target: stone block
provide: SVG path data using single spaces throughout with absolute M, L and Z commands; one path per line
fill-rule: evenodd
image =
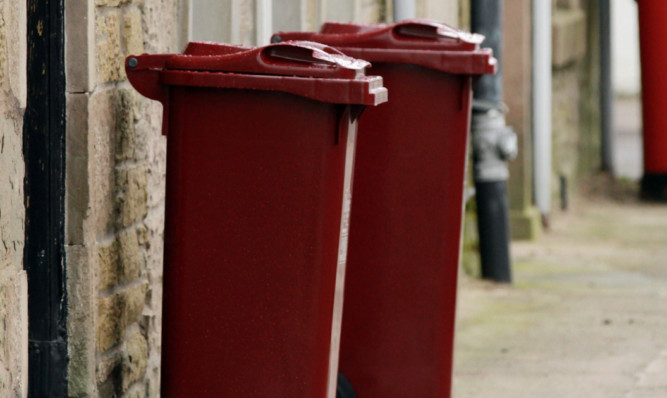
M 122 294 L 123 310 L 123 322 L 125 326 L 129 325 L 140 320 L 144 309 L 146 298 L 148 285 L 144 283 L 135 286 L 127 290 Z
M 131 3 L 133 1 L 137 1 L 135 0 L 95 0 L 95 2 L 96 6 L 101 7 L 117 7 L 120 5 Z
M 120 234 L 118 238 L 119 257 L 118 260 L 118 282 L 121 284 L 125 284 L 135 280 L 140 276 L 141 269 L 144 269 L 145 258 L 139 246 L 139 239 L 136 230 L 131 229 Z
M 96 27 L 97 71 L 98 83 L 102 84 L 106 83 L 119 81 L 125 79 L 124 63 L 123 54 L 121 50 L 121 32 L 120 11 L 114 10 L 102 15 L 97 15 Z
M 27 280 L 24 270 L 8 267 L 0 270 L 0 321 L 0 397 L 27 397 L 28 355 L 28 324 L 27 301 Z
M 106 245 L 100 246 L 98 250 L 99 280 L 99 286 L 100 292 L 118 285 L 128 284 L 138 278 L 142 269 L 145 268 L 145 257 L 139 245 L 139 240 L 136 232 L 133 228 L 119 234 L 116 240 Z
M 572 63 L 584 57 L 587 47 L 586 14 L 580 9 L 563 10 L 559 9 L 553 14 L 552 23 L 552 63 L 555 68 L 560 68 Z
M 347 22 L 355 20 L 354 14 L 355 12 L 354 0 L 325 0 L 323 10 L 323 20 L 330 21 Z
M 139 244 L 140 245 L 148 248 L 149 243 L 148 240 L 148 231 L 146 227 L 144 226 L 140 226 L 136 231 Z
M 164 242 L 163 238 L 164 234 L 164 207 L 158 207 L 150 211 L 145 221 L 147 228 L 147 240 L 145 245 L 147 257 L 147 277 L 151 285 L 161 286 L 162 278 Z M 155 310 L 159 311 L 159 307 Z
M 147 182 L 146 175 L 147 171 L 145 166 L 140 166 L 127 169 L 121 169 L 116 171 L 116 183 L 118 190 L 118 194 L 116 200 L 117 220 L 119 227 L 126 227 L 143 220 L 147 213 Z
M 65 238 L 68 245 L 79 245 L 84 243 L 84 221 L 89 212 L 89 187 L 88 160 L 89 94 L 67 94 L 66 103 L 67 114 L 66 139 L 66 232 Z
M 192 18 L 192 24 L 190 27 L 192 34 L 192 39 L 197 40 L 204 40 L 224 42 L 230 42 L 233 40 L 232 33 L 232 13 L 233 11 L 232 0 L 199 0 L 195 3 L 192 3 L 190 10 Z M 149 26 L 149 36 L 151 33 L 151 26 Z M 274 5 L 274 16 L 277 11 Z M 273 21 L 277 21 L 275 17 Z M 282 0 L 275 0 L 279 2 Z
M 147 180 L 148 186 L 148 205 L 151 210 L 163 206 L 165 198 L 166 172 L 166 163 L 164 157 L 162 157 L 155 160 L 148 168 Z M 163 141 L 157 143 L 161 144 Z
M 459 4 L 458 0 L 417 0 L 417 17 L 422 18 L 432 18 L 456 27 L 459 26 Z
M 141 324 L 142 329 L 147 337 L 149 355 L 146 387 L 148 396 L 155 396 L 159 390 L 160 360 L 161 349 L 162 313 L 163 292 L 162 288 L 163 274 L 163 236 L 164 206 L 159 206 L 150 210 L 148 215 L 144 222 L 147 234 L 146 250 L 147 258 L 146 277 L 149 284 L 149 289 L 146 296 L 146 303 Z
M 6 82 L 10 74 L 8 66 L 7 46 L 9 41 L 7 37 L 7 30 L 6 23 L 3 17 L 0 21 L 0 87 L 4 87 L 7 85 Z
M 466 31 L 470 31 L 470 0 L 459 0 L 459 19 L 458 28 Z M 510 4 L 509 2 L 505 4 Z
M 131 160 L 135 155 L 135 130 L 134 125 L 135 117 L 135 105 L 133 93 L 127 89 L 122 89 L 117 92 L 116 99 L 117 131 L 116 132 L 116 161 Z
M 142 384 L 138 384 L 129 389 L 123 396 L 123 398 L 141 398 L 157 396 L 156 394 L 151 395 L 147 395 L 147 387 Z
M 115 225 L 115 211 L 116 177 L 115 168 L 116 164 L 115 153 L 116 109 L 115 90 L 97 90 L 90 96 L 88 112 L 90 127 L 88 133 L 89 163 L 88 168 L 89 176 L 88 180 L 90 199 L 89 231 L 92 239 L 113 233 Z
M 163 206 L 165 198 L 166 180 L 166 144 L 165 137 L 158 134 L 151 134 L 144 137 L 149 147 L 148 158 L 150 162 L 147 166 L 148 206 L 151 210 L 158 207 Z
M 146 338 L 141 333 L 138 329 L 130 331 L 126 339 L 123 352 L 122 367 L 122 385 L 123 391 L 127 391 L 131 385 L 143 379 L 147 368 L 147 355 L 148 355 Z
M 176 14 L 178 0 L 141 0 L 142 4 L 144 28 L 144 42 L 146 46 L 146 52 L 153 53 L 175 51 L 178 43 L 178 39 L 177 35 L 180 31 L 178 24 L 178 18 Z M 224 24 L 223 19 L 217 18 L 215 23 Z M 198 3 L 204 0 L 197 0 Z M 222 1 L 216 0 L 216 3 Z
M 258 40 L 256 23 L 257 19 L 255 14 L 257 9 L 254 1 L 240 1 L 238 3 L 236 15 L 232 21 L 232 24 L 235 29 L 232 33 L 236 43 L 240 43 L 251 46 L 256 45 Z M 314 4 L 314 6 L 307 5 L 303 11 L 308 19 L 317 20 L 320 14 L 319 4 Z M 269 37 L 264 37 L 263 40 L 266 40 L 268 45 Z M 270 32 L 267 36 L 270 36 L 274 32 Z M 313 30 L 317 30 L 317 26 L 313 29 Z
M 153 101 L 147 101 L 139 96 L 135 91 L 133 93 L 135 116 L 133 128 L 134 130 L 134 159 L 138 162 L 156 162 L 161 160 L 160 156 L 164 153 L 158 140 L 165 137 L 161 135 L 162 111 L 162 105 Z M 148 105 L 152 102 L 156 104 Z
M 65 41 L 66 89 L 68 93 L 82 93 L 92 91 L 95 83 L 95 33 L 94 0 L 65 0 L 65 35 L 68 39 Z
M 135 8 L 131 8 L 123 17 L 122 37 L 126 55 L 139 55 L 144 53 L 144 45 L 142 21 L 142 16 L 140 11 Z
M 98 265 L 99 269 L 98 278 L 99 290 L 102 291 L 113 288 L 118 282 L 118 257 L 119 247 L 118 243 L 115 239 L 113 242 L 107 245 L 103 245 L 98 248 Z
M 22 262 L 25 231 L 24 226 L 24 216 L 25 212 L 23 184 L 24 168 L 22 153 L 22 136 L 20 118 L 20 113 L 16 113 L 16 118 L 10 116 L 11 112 L 8 116 L 0 114 L 0 251 L 0 269 L 6 266 L 21 267 Z
M 25 104 L 26 62 L 26 43 L 25 2 L 0 1 L 0 271 L 5 267 L 16 269 L 22 268 L 24 237 L 24 198 L 23 183 L 24 174 L 22 121 Z
M 135 322 L 139 321 L 143 311 L 147 289 L 147 284 L 139 284 L 127 289 L 99 299 L 98 307 L 97 326 L 97 352 L 104 352 L 121 342 L 124 333 L 127 326 Z
M 106 351 L 113 346 L 119 343 L 124 329 L 123 314 L 123 300 L 121 294 L 115 294 L 100 299 L 98 305 L 97 328 L 97 334 L 96 338 L 97 344 L 97 351 L 102 352 Z
M 382 19 L 381 10 L 380 4 L 375 0 L 356 0 L 357 6 L 356 18 L 355 20 L 360 22 L 367 23 L 377 23 Z M 317 30 L 317 26 L 314 26 L 313 30 Z
M 104 397 L 119 396 L 122 392 L 121 386 L 122 384 L 122 369 L 123 355 L 122 350 L 116 349 L 100 355 L 97 362 L 96 377 L 99 396 Z
M 146 381 L 145 392 L 147 397 L 159 396 L 160 392 L 160 373 L 158 367 L 155 372 L 150 372 L 147 374 Z
M 95 282 L 95 273 L 88 258 L 88 250 L 85 246 L 66 246 L 68 308 L 68 315 L 67 332 L 69 337 L 67 349 L 69 358 L 68 369 L 68 393 L 70 397 L 82 398 L 91 396 L 95 386 L 95 321 L 96 317 Z
M 144 313 L 144 318 L 141 327 L 147 337 L 147 372 L 146 374 L 148 382 L 146 386 L 148 396 L 155 396 L 155 391 L 159 391 L 159 384 L 161 360 L 161 333 L 162 321 L 161 312 L 155 313 L 148 308 Z M 152 290 L 150 293 L 153 294 Z
M 582 136 L 580 132 L 580 124 L 582 120 L 582 109 L 580 105 L 582 97 L 581 82 L 581 72 L 577 65 L 572 65 L 564 68 L 555 70 L 553 74 L 552 117 L 553 122 L 552 127 L 553 131 L 552 138 L 553 167 L 551 188 L 553 203 L 560 202 L 559 184 L 559 178 L 562 174 L 569 181 L 576 181 L 577 173 L 582 154 L 579 149 Z M 571 183 L 570 188 L 576 188 Z
M 2 17 L 0 20 L 0 85 L 6 93 L 5 97 L 11 97 L 18 102 L 16 105 L 20 108 L 25 108 L 26 104 L 27 93 L 26 80 L 27 43 L 26 2 L 3 1 L 0 5 L 0 14 Z

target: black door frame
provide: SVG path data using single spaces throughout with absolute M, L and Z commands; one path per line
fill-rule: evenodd
M 28 397 L 67 397 L 67 298 L 66 291 L 64 239 L 65 209 L 64 205 L 65 185 L 65 110 L 64 27 L 64 0 L 25 0 L 27 4 L 27 41 L 28 45 L 27 74 L 27 105 L 24 118 L 23 149 L 26 169 L 24 185 L 26 210 L 24 264 L 28 280 L 29 358 Z

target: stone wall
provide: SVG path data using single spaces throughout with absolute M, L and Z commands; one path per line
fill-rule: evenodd
M 159 397 L 164 203 L 165 139 L 160 133 L 162 113 L 158 103 L 145 99 L 135 92 L 126 80 L 123 61 L 128 54 L 179 52 L 187 41 L 189 13 L 187 0 L 65 0 L 66 25 L 67 115 L 66 235 L 69 353 L 70 359 L 68 371 L 69 395 L 73 397 Z M 273 4 L 274 30 L 294 21 L 290 19 L 280 20 L 283 12 L 296 18 L 298 28 L 315 29 L 326 16 L 326 5 L 338 3 L 310 0 L 284 0 Z M 227 0 L 232 21 L 222 34 L 230 41 L 254 44 L 257 39 L 255 2 L 250 0 Z M 387 19 L 387 2 L 383 0 L 359 0 L 350 3 L 352 14 L 358 22 L 375 22 Z M 458 0 L 451 0 L 452 7 L 446 9 L 453 14 L 449 22 L 458 23 Z M 432 7 L 434 0 L 423 0 L 421 16 Z
M 159 395 L 160 338 L 162 287 L 162 269 L 165 155 L 165 139 L 161 135 L 161 106 L 140 96 L 128 83 L 124 71 L 124 58 L 130 54 L 171 52 L 179 51 L 179 0 L 66 0 L 67 126 L 67 163 L 66 226 L 69 311 L 69 394 L 73 397 L 101 396 L 138 397 Z
M 509 163 L 510 177 L 508 185 L 511 231 L 512 239 L 519 240 L 537 239 L 541 231 L 541 217 L 537 208 L 533 206 L 533 188 L 532 115 L 532 69 L 533 65 L 532 54 L 532 13 L 531 0 L 512 0 L 505 2 L 504 29 L 503 70 L 504 98 L 509 110 L 507 114 L 507 123 L 516 131 L 518 142 L 518 157 Z
M 24 397 L 27 393 L 27 291 L 26 278 L 23 269 L 24 223 L 24 195 L 23 184 L 24 170 L 22 137 L 23 115 L 26 104 L 26 22 L 26 5 L 25 1 L 0 0 L 0 397 Z
M 552 105 L 553 135 L 553 146 L 552 209 L 556 212 L 561 204 L 561 178 L 566 179 L 568 191 L 573 191 L 582 178 L 600 169 L 599 79 L 599 32 L 597 0 L 556 0 L 554 4 L 552 27 L 553 100 Z
M 417 0 L 416 9 L 418 18 L 429 18 L 438 20 L 454 26 L 459 26 L 460 22 L 459 7 L 460 5 L 458 0 L 450 1 L 424 0 Z

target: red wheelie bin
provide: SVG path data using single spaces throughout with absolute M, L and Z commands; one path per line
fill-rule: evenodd
M 644 172 L 641 182 L 641 196 L 646 199 L 667 201 L 667 145 L 667 118 L 664 113 L 667 108 L 667 78 L 665 74 L 665 65 L 667 61 L 667 42 L 664 38 L 667 33 L 667 1 L 661 0 L 638 0 L 642 83 L 643 140 L 644 158 Z
M 192 42 L 185 54 L 130 56 L 126 62 L 127 75 L 134 87 L 143 95 L 164 104 L 164 134 L 168 135 L 164 286 L 164 311 L 161 391 L 163 397 L 327 397 L 329 369 L 337 366 L 330 354 L 335 293 L 343 279 L 337 278 L 344 266 L 357 118 L 365 106 L 379 104 L 387 99 L 380 77 L 368 77 L 363 73 L 369 63 L 350 58 L 329 47 L 313 43 L 284 43 L 256 49 Z
M 480 49 L 482 37 L 461 32 L 443 24 L 427 20 L 411 20 L 391 25 L 325 24 L 319 33 L 281 32 L 275 34 L 272 41 L 295 40 L 312 40 L 336 47 L 348 55 L 364 59 L 373 63 L 369 73 L 381 75 L 390 93 L 389 103 L 367 111 L 360 122 L 356 162 L 342 328 L 339 371 L 347 378 L 359 398 L 394 397 L 442 398 L 450 396 L 458 262 L 460 256 L 465 170 L 473 78 L 477 75 L 494 73 L 497 65 L 490 49 Z

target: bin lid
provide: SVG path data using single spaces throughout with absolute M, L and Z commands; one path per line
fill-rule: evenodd
M 387 100 L 387 92 L 383 85 L 381 76 L 365 76 L 365 71 L 370 65 L 367 61 L 353 58 L 332 47 L 323 44 L 303 41 L 277 43 L 257 48 L 200 42 L 190 43 L 184 54 L 168 54 L 129 56 L 126 60 L 126 72 L 131 84 L 145 96 L 165 103 L 168 86 L 187 86 L 229 88 L 285 92 L 325 102 L 346 104 L 377 105 Z
M 437 21 L 425 19 L 411 19 L 392 24 L 365 24 L 328 22 L 324 24 L 319 32 L 278 32 L 272 36 L 272 42 L 280 42 L 286 40 L 311 40 L 335 47 L 348 55 L 374 62 L 385 62 L 413 64 L 457 74 L 492 74 L 496 72 L 497 64 L 491 49 L 479 47 L 485 38 L 478 34 L 467 33 Z

